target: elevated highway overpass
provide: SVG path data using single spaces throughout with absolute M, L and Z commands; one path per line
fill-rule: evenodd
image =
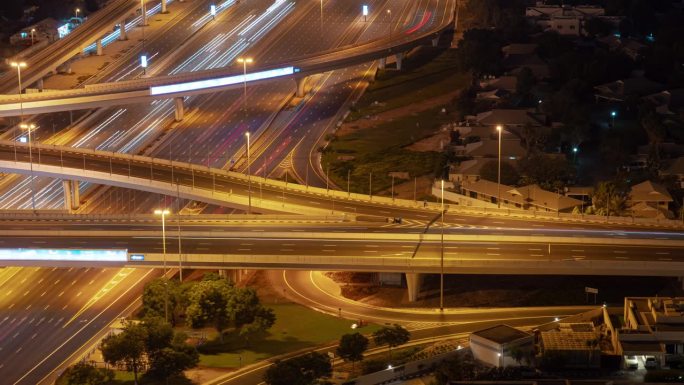
M 57 68 L 83 52 L 89 46 L 96 42 L 96 53 L 101 55 L 102 45 L 102 37 L 111 32 L 118 23 L 120 39 L 126 39 L 126 20 L 135 14 L 136 10 L 141 8 L 140 1 L 124 0 L 113 0 L 100 10 L 88 16 L 83 23 L 66 36 L 50 44 L 45 48 L 28 57 L 15 59 L 28 62 L 28 66 L 21 72 L 23 88 L 29 87 L 33 84 L 38 84 L 37 88 L 42 88 L 42 79 L 50 73 L 57 72 Z M 10 70 L 0 75 L 0 94 L 15 94 L 18 89 L 17 75 L 16 71 Z M 167 3 L 174 0 L 161 0 L 161 11 L 165 13 Z M 42 93 L 22 94 L 22 98 L 28 99 Z M 146 6 L 147 14 L 152 14 L 152 1 Z M 18 111 L 12 115 L 19 115 Z
M 20 100 L 19 95 L 4 95 L 0 97 L 0 116 L 17 116 L 22 110 L 27 114 L 35 114 L 145 102 L 157 99 L 175 99 L 177 108 L 177 120 L 183 119 L 183 98 L 187 96 L 221 91 L 242 87 L 244 82 L 255 84 L 288 78 L 296 80 L 298 96 L 303 94 L 307 76 L 377 60 L 383 67 L 387 56 L 394 56 L 399 69 L 406 52 L 421 45 L 436 44 L 440 35 L 445 31 L 453 29 L 457 0 L 436 0 L 438 11 L 433 17 L 433 27 L 426 31 L 408 31 L 409 33 L 398 33 L 389 38 L 377 39 L 361 44 L 348 46 L 299 58 L 285 62 L 253 67 L 245 76 L 241 68 L 237 66 L 171 75 L 164 75 L 117 82 L 96 84 L 73 90 L 55 91 L 22 95 Z
M 224 269 L 262 269 L 339 270 L 406 273 L 410 291 L 417 290 L 420 273 L 472 274 L 522 274 L 656 276 L 684 277 L 684 235 L 680 232 L 654 232 L 639 230 L 621 232 L 587 231 L 580 236 L 533 229 L 493 229 L 485 227 L 470 229 L 449 225 L 424 232 L 411 228 L 353 221 L 340 217 L 310 217 L 234 216 L 224 220 L 218 216 L 170 216 L 166 223 L 166 257 L 162 252 L 162 236 L 160 218 L 149 216 L 52 216 L 50 221 L 44 216 L 0 216 L 3 231 L 0 235 L 0 266 L 91 266 L 159 268 L 166 262 L 169 267 Z M 126 249 L 129 255 L 114 261 L 13 258 L 12 250 L 21 248 L 84 249 Z
M 185 198 L 208 203 L 265 213 L 275 212 L 314 215 L 371 215 L 380 220 L 397 217 L 414 220 L 424 224 L 434 219 L 442 210 L 441 204 L 366 195 L 306 186 L 188 163 L 142 156 L 42 144 L 33 145 L 30 157 L 28 145 L 9 141 L 0 141 L 0 171 L 78 181 L 121 187 Z M 488 218 L 486 225 L 494 228 L 528 226 L 534 222 L 538 228 L 545 227 L 578 233 L 585 227 L 600 226 L 614 230 L 640 227 L 670 229 L 681 232 L 682 223 L 678 221 L 631 218 L 588 216 L 505 209 L 487 209 L 447 205 L 445 220 L 451 223 L 473 223 Z M 73 188 L 65 188 L 66 202 L 73 201 L 77 204 L 79 198 L 72 195 Z M 661 236 L 654 233 L 653 238 Z

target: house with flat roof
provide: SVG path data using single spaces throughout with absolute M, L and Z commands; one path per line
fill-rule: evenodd
M 667 355 L 677 355 L 684 354 L 684 297 L 625 297 L 623 315 L 624 323 L 617 331 L 619 344 L 619 353 L 624 355 L 645 356 L 653 356 L 660 361 L 661 366 L 665 364 Z
M 634 216 L 653 218 L 667 218 L 669 215 L 669 203 L 673 201 L 672 197 L 665 187 L 659 184 L 649 181 L 645 181 L 631 187 L 628 197 L 628 206 Z
M 542 355 L 549 354 L 554 354 L 562 356 L 564 361 L 564 366 L 570 368 L 596 368 L 600 366 L 600 358 L 601 354 L 599 342 L 599 336 L 591 322 L 585 322 L 581 323 L 559 323 L 557 328 L 550 330 L 539 332 L 539 342 Z
M 546 4 L 542 1 L 538 1 L 535 6 L 526 8 L 525 16 L 544 29 L 548 31 L 554 31 L 562 35 L 566 35 L 579 36 L 584 34 L 583 27 L 585 21 L 595 17 L 601 17 L 605 15 L 605 10 L 601 7 L 590 5 L 578 5 L 574 6 L 568 5 L 556 5 Z
M 495 367 L 503 367 L 515 365 L 519 365 L 515 358 L 517 354 L 515 351 L 521 352 L 523 356 L 531 354 L 534 346 L 534 335 L 513 327 L 503 324 L 470 333 L 469 341 L 470 347 L 473 355 L 477 360 Z

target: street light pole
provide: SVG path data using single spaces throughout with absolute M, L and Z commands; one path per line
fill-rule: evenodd
M 36 31 L 35 28 L 33 28 L 30 30 L 31 42 L 31 46 L 35 45 L 34 44 L 34 35 Z
M 250 161 L 250 133 L 248 130 L 245 134 L 247 141 L 247 165 L 248 187 L 248 214 L 251 214 L 251 182 Z
M 169 210 L 165 209 L 158 209 L 153 212 L 157 215 L 161 215 L 162 221 L 162 235 L 163 257 L 163 271 L 165 283 L 165 319 L 168 323 L 169 318 L 168 317 L 168 286 L 166 282 L 167 277 L 166 276 L 167 272 L 166 259 L 166 252 L 165 229 L 165 216 L 169 214 Z
M 392 14 L 390 9 L 386 9 L 388 10 L 386 11 L 389 17 L 389 38 L 391 41 L 392 35 Z
M 441 246 L 440 269 L 440 311 L 443 311 L 444 305 L 444 181 L 442 178 L 441 183 Z
M 249 63 L 253 63 L 253 59 L 251 58 L 238 58 L 236 62 L 244 64 L 243 65 L 243 112 L 245 116 L 245 120 L 246 118 L 246 110 L 247 90 L 247 85 L 246 72 L 247 64 Z
M 75 10 L 75 16 L 77 19 L 80 11 L 80 10 L 81 9 L 77 8 Z
M 498 179 L 497 186 L 497 205 L 499 209 L 501 206 L 501 194 L 500 196 L 501 188 L 501 144 L 502 132 L 503 128 L 501 125 L 497 125 L 496 130 L 497 128 L 498 134 L 498 176 L 497 181 Z
M 25 124 L 21 123 L 20 128 L 27 130 L 28 134 L 29 153 L 30 167 L 30 182 L 32 194 L 32 208 L 35 212 L 36 209 L 35 202 L 35 190 L 33 170 L 32 157 L 32 148 L 31 131 L 37 127 L 33 124 Z

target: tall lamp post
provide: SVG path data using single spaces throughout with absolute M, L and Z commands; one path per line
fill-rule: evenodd
M 246 150 L 247 154 L 247 166 L 248 186 L 248 214 L 251 214 L 251 182 L 250 161 L 250 133 L 248 130 L 245 134 L 247 142 L 247 146 Z
M 617 112 L 615 111 L 611 111 L 610 116 L 611 114 L 612 123 L 612 127 L 616 126 L 615 125 L 615 118 L 617 114 Z
M 35 189 L 33 172 L 32 157 L 32 147 L 31 132 L 37 128 L 34 124 L 25 124 L 20 124 L 20 128 L 27 131 L 28 137 L 29 150 L 30 172 L 30 176 L 31 180 L 30 180 L 32 195 L 32 208 L 35 212 L 36 207 L 35 204 Z
M 30 30 L 31 44 L 32 45 L 34 45 L 34 36 L 36 31 L 35 28 L 33 28 Z
M 444 305 L 444 181 L 442 178 L 441 183 L 441 240 L 440 273 L 440 311 L 443 311 Z
M 162 235 L 163 257 L 163 266 L 164 280 L 167 279 L 166 275 L 167 271 L 166 260 L 166 251 L 165 228 L 165 219 L 166 215 L 170 214 L 170 211 L 166 209 L 156 209 L 154 212 L 155 215 L 161 215 L 162 221 Z M 165 280 L 165 319 L 168 323 L 168 286 Z
M 246 118 L 246 110 L 247 90 L 247 85 L 246 70 L 248 62 L 249 64 L 253 63 L 253 59 L 251 58 L 239 58 L 238 57 L 237 62 L 243 64 L 243 111 L 245 115 L 245 120 Z
M 498 167 L 497 190 L 497 205 L 499 209 L 501 206 L 501 193 L 500 195 L 501 189 L 501 145 L 502 133 L 503 127 L 500 125 L 496 125 L 496 129 L 498 132 Z
M 391 41 L 392 35 L 392 14 L 390 9 L 386 9 L 388 10 L 386 11 L 389 17 L 389 29 L 388 27 L 389 33 L 389 38 Z
M 77 8 L 75 10 L 75 16 L 77 19 L 80 12 L 80 10 L 81 9 Z

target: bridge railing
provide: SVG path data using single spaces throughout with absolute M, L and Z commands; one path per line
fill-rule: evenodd
M 184 162 L 143 156 L 89 149 L 78 149 L 62 146 L 37 143 L 33 145 L 34 151 L 39 153 L 33 156 L 40 163 L 40 149 L 58 151 L 63 155 L 74 154 L 81 156 L 88 155 L 101 158 L 109 158 L 166 167 L 172 169 L 182 169 L 194 172 L 218 175 L 235 181 L 243 185 L 249 184 L 250 179 L 254 186 L 261 184 L 262 188 L 268 188 L 290 194 L 307 195 L 328 198 L 333 202 L 337 201 L 341 205 L 331 211 L 344 212 L 341 204 L 345 202 L 358 202 L 391 208 L 404 208 L 427 211 L 434 215 L 443 209 L 448 213 L 478 216 L 484 215 L 539 220 L 546 220 L 594 223 L 603 223 L 617 225 L 631 225 L 680 228 L 684 227 L 682 222 L 668 219 L 604 216 L 548 212 L 503 208 L 469 207 L 445 202 L 444 208 L 439 202 L 419 201 L 355 193 L 302 185 L 263 177 L 254 175 L 250 177 L 241 173 Z M 9 146 L 14 145 L 26 149 L 29 145 L 8 141 L 0 141 L 0 145 Z M 234 196 L 240 196 L 240 193 L 230 192 Z M 276 205 L 272 209 L 277 209 Z

